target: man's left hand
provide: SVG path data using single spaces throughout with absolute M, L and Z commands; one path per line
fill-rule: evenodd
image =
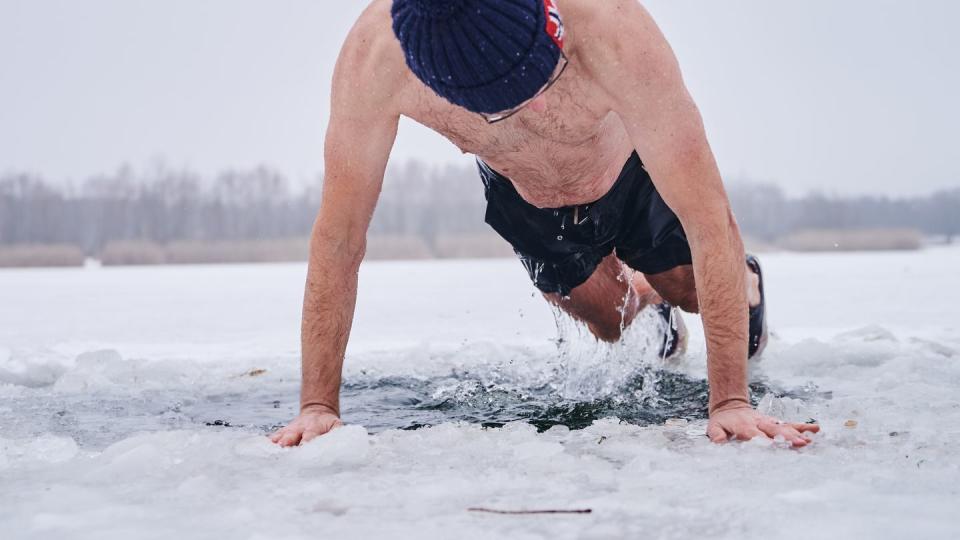
M 817 424 L 801 423 L 786 423 L 760 413 L 751 406 L 745 403 L 734 403 L 711 412 L 707 430 L 707 434 L 713 443 L 724 443 L 733 438 L 742 441 L 750 440 L 756 437 L 761 437 L 773 439 L 779 436 L 796 448 L 803 447 L 811 442 L 802 433 L 817 433 L 821 429 Z

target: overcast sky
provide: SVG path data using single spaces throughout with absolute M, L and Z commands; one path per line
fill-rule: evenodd
M 328 115 L 329 81 L 339 46 L 366 0 L 0 0 L 0 171 L 26 170 L 57 179 L 80 179 L 94 173 L 113 171 L 123 161 L 142 168 L 158 159 L 206 172 L 266 163 L 303 182 L 321 172 L 323 135 Z M 957 127 L 960 123 L 960 31 L 960 2 L 953 0 L 650 0 L 646 3 L 677 50 L 687 81 L 704 114 L 714 148 L 726 178 L 773 181 L 794 195 L 816 189 L 831 193 L 919 193 L 960 184 Z M 417 158 L 434 163 L 469 160 L 443 139 L 410 122 L 404 122 L 393 159 Z

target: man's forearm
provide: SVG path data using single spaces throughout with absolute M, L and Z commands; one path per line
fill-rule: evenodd
M 733 215 L 729 211 L 720 212 L 710 225 L 700 228 L 703 232 L 694 231 L 691 243 L 700 308 L 706 338 L 708 362 L 708 376 L 710 387 L 710 411 L 728 403 L 740 401 L 749 403 L 749 391 L 747 381 L 748 330 L 748 315 L 744 263 L 745 256 L 741 237 Z
M 302 365 L 301 410 L 308 408 L 322 408 L 339 415 L 340 411 L 339 398 L 344 354 L 352 325 L 357 293 L 357 271 L 363 247 L 351 249 L 338 248 L 333 242 L 315 237 L 312 247 L 305 292 L 301 333 Z

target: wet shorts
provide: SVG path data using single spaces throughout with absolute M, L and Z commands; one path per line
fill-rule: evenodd
M 602 260 L 615 251 L 618 258 L 632 268 L 645 274 L 657 274 L 681 266 L 691 264 L 692 258 L 687 238 L 677 217 L 657 192 L 638 155 L 634 152 L 628 160 L 611 190 L 596 202 L 573 207 L 540 209 L 524 201 L 509 180 L 478 159 L 478 164 L 487 199 L 486 222 L 512 245 L 536 287 L 545 293 L 557 293 L 564 297 L 588 279 Z

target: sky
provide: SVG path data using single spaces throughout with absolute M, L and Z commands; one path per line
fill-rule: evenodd
M 115 170 L 124 162 L 141 169 L 161 162 L 210 174 L 220 170 L 268 164 L 298 182 L 312 182 L 323 168 L 323 138 L 329 110 L 329 83 L 340 44 L 367 1 L 349 0 L 0 0 L 0 172 L 27 171 L 58 181 L 72 181 Z M 911 195 L 960 185 L 960 160 L 956 159 L 960 121 L 960 34 L 954 29 L 960 17 L 960 2 L 949 0 L 723 0 L 649 0 L 645 2 L 675 48 L 689 86 L 702 111 L 714 150 L 726 179 L 773 182 L 792 195 L 806 193 Z M 462 163 L 470 161 L 442 137 L 412 122 L 403 121 L 392 160 L 418 159 L 431 164 Z

